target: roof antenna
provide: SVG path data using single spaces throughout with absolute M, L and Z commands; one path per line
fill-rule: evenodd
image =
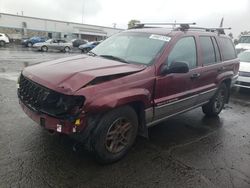
M 224 18 L 225 17 L 222 17 L 219 27 L 220 28 L 222 28 L 218 30 L 219 34 L 225 34 L 225 32 L 223 28 Z
M 222 17 L 219 27 L 222 28 L 223 27 L 224 17 Z

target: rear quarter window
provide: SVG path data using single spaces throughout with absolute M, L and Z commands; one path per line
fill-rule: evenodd
M 224 61 L 234 59 L 236 58 L 236 52 L 233 44 L 231 40 L 232 39 L 221 37 L 219 38 L 220 46 L 221 53 L 223 57 L 223 59 Z

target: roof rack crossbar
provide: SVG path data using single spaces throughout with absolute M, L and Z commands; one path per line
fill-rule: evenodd
M 179 26 L 181 31 L 182 29 L 183 31 L 189 29 L 190 27 L 190 25 L 196 25 L 196 23 L 195 22 L 189 23 L 178 23 L 176 22 L 172 23 L 167 23 L 163 22 L 159 23 L 138 23 L 133 27 L 129 29 L 147 28 L 153 28 L 148 26 L 159 26 L 166 25 L 173 26 L 174 29 L 177 26 Z
M 203 30 L 207 32 L 217 32 L 219 34 L 225 34 L 225 31 L 223 30 L 229 30 L 232 28 L 230 27 L 223 27 L 213 28 L 197 27 L 191 26 L 190 28 L 190 25 L 196 25 L 196 23 L 195 22 L 185 23 L 176 23 L 178 22 L 170 23 L 161 22 L 159 23 L 138 23 L 133 27 L 129 29 L 149 28 L 156 28 L 151 26 L 155 26 L 166 25 L 173 26 L 173 30 L 179 30 L 183 31 L 190 30 Z M 178 26 L 180 27 L 175 27 Z
M 163 22 L 159 22 L 161 23 L 141 23 L 139 24 L 148 25 L 170 25 L 174 26 L 179 25 L 196 25 L 196 23 L 195 22 L 189 23 L 179 23 L 175 22 L 173 23 L 169 23 L 165 22 L 167 23 Z
M 203 30 L 207 32 L 218 32 L 220 34 L 225 34 L 225 31 L 223 30 L 231 30 L 231 27 L 226 28 L 226 27 L 211 28 L 197 27 L 190 27 L 190 30 L 194 29 L 192 30 L 194 30 L 198 29 L 196 30 Z

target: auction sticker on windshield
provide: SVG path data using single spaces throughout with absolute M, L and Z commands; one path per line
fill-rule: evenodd
M 149 38 L 152 39 L 160 40 L 164 41 L 169 42 L 171 38 L 167 36 L 161 35 L 152 34 L 152 36 L 151 34 Z

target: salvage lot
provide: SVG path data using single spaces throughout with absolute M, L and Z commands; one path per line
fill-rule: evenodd
M 113 165 L 103 166 L 99 165 L 82 149 L 72 140 L 66 137 L 57 135 L 51 136 L 25 115 L 19 106 L 16 94 L 16 79 L 20 71 L 26 66 L 56 58 L 77 55 L 73 53 L 65 54 L 57 52 L 43 53 L 25 49 L 6 48 L 0 50 L 0 107 L 0 187 L 51 187 L 250 187 L 250 128 L 249 124 L 250 118 L 250 92 L 246 91 L 239 93 L 234 90 L 230 103 L 218 118 L 205 118 L 200 108 L 170 119 L 149 130 L 150 139 L 138 138 L 136 144 L 125 158 Z

